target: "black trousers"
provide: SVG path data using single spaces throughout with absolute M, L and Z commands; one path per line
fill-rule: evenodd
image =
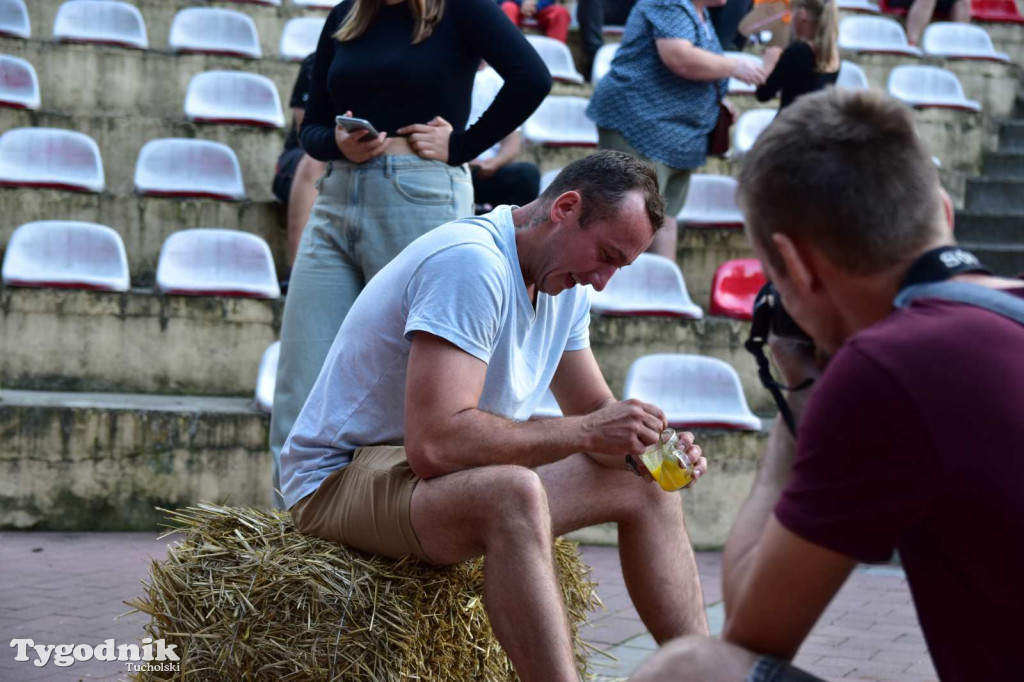
M 474 203 L 478 205 L 485 204 L 496 206 L 503 204 L 522 206 L 536 199 L 539 193 L 540 172 L 534 164 L 526 162 L 514 162 L 503 167 L 489 178 L 481 178 L 477 169 L 473 168 L 472 177 L 474 192 Z
M 738 27 L 743 18 L 751 9 L 753 5 L 752 0 L 728 0 L 724 6 L 708 8 L 709 16 L 723 50 L 734 50 L 741 51 L 746 43 L 746 39 L 738 32 Z
M 614 25 L 624 25 L 632 8 L 636 4 L 636 0 L 579 0 L 577 7 L 577 19 L 586 57 L 588 62 L 585 75 L 589 77 L 589 67 L 592 63 L 596 53 L 603 44 L 602 28 L 605 24 Z

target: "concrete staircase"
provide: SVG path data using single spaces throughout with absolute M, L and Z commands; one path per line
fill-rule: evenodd
M 983 175 L 967 179 L 965 209 L 957 213 L 955 232 L 959 242 L 971 250 L 998 275 L 1015 276 L 1024 273 L 1024 101 L 1018 99 L 1013 118 L 999 123 L 998 150 L 985 154 Z

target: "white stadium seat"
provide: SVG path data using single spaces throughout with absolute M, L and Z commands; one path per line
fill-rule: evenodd
M 235 296 L 262 298 L 279 298 L 280 292 L 271 252 L 266 242 L 258 236 L 241 231 L 222 229 L 189 229 L 172 233 L 164 243 L 160 254 L 156 276 L 157 289 L 168 294 Z
M 584 77 L 576 69 L 571 52 L 566 44 L 556 39 L 543 36 L 531 35 L 525 35 L 526 39 L 535 49 L 547 67 L 554 80 L 580 84 L 584 83 Z
M 555 418 L 564 416 L 552 392 L 549 387 L 544 394 L 539 405 L 535 409 L 531 417 L 534 418 Z
M 541 176 L 539 186 L 539 193 L 543 193 L 554 180 L 562 170 L 562 168 L 556 168 L 558 169 L 553 169 L 546 172 Z
M 0 106 L 36 110 L 40 107 L 40 90 L 36 72 L 31 63 L 18 57 L 7 55 L 0 55 Z
M 524 138 L 535 145 L 554 146 L 573 146 L 596 147 L 598 142 L 597 126 L 585 116 L 588 99 L 572 96 L 548 96 L 522 126 Z
M 253 19 L 244 13 L 232 10 L 201 7 L 190 7 L 180 11 L 175 15 L 170 31 L 168 42 L 170 51 L 188 53 L 200 53 L 247 57 L 259 59 L 262 55 L 257 28 Z
M 596 87 L 597 84 L 608 72 L 621 43 L 606 43 L 600 47 L 595 56 L 592 68 L 591 79 L 592 85 Z
M 23 38 L 31 38 L 31 23 L 24 0 L 0 0 L 0 36 Z
M 59 7 L 53 26 L 53 37 L 58 40 L 68 42 L 94 43 L 146 49 L 149 47 L 145 24 L 141 13 L 134 5 L 118 0 L 68 0 Z
M 760 430 L 762 421 L 749 410 L 740 380 L 734 368 L 723 360 L 695 355 L 673 354 L 655 354 L 638 358 L 629 369 L 624 388 L 624 399 L 636 399 L 657 405 L 664 411 L 671 428 L 719 428 L 749 430 Z
M 757 138 L 768 126 L 774 119 L 777 113 L 776 109 L 752 109 L 741 114 L 734 127 L 731 147 L 728 154 L 732 157 L 741 156 L 751 149 Z
M 78 288 L 111 291 L 127 291 L 130 287 L 129 269 L 124 245 L 119 234 L 109 227 L 93 223 L 72 221 L 40 221 L 23 224 L 16 229 L 9 240 L 4 257 L 2 273 L 3 282 L 9 286 L 24 286 Z
M 743 94 L 753 95 L 756 90 L 756 86 L 747 84 L 731 76 L 728 81 L 728 94 L 732 95 Z M 731 51 L 725 51 L 723 56 L 734 59 L 748 61 L 753 65 L 759 67 L 763 66 L 763 60 L 755 55 L 741 52 Z
M 607 283 L 603 291 L 590 290 L 591 310 L 596 314 L 622 316 L 639 316 L 643 315 L 666 316 L 694 319 L 703 318 L 703 312 L 689 297 L 683 276 L 674 260 L 659 255 L 643 253 L 629 266 L 618 270 Z
M 255 400 L 259 408 L 266 413 L 272 412 L 273 402 L 276 383 L 276 378 L 280 352 L 280 341 L 275 341 L 264 351 L 260 362 L 255 393 Z
M 861 67 L 855 63 L 843 59 L 841 63 L 835 87 L 853 90 L 865 90 L 870 88 L 869 82 L 865 73 Z
M 325 24 L 326 18 L 301 17 L 289 20 L 282 31 L 279 47 L 279 56 L 283 59 L 290 61 L 301 61 L 307 56 L 315 51 Z
M 233 2 L 241 4 L 255 4 L 260 5 L 273 6 L 278 7 L 282 5 L 281 0 L 224 0 L 227 2 Z
M 282 128 L 285 122 L 279 94 L 273 81 L 262 75 L 238 71 L 206 71 L 193 77 L 188 87 L 185 100 L 185 115 L 191 121 L 206 123 L 219 123 L 240 124 Z
M 959 78 L 952 72 L 938 67 L 919 65 L 903 65 L 893 68 L 889 75 L 888 89 L 891 94 L 916 108 L 944 108 L 978 112 L 982 110 L 979 102 L 966 99 Z
M 926 55 L 950 58 L 988 60 L 1002 62 L 1010 62 L 1007 54 L 996 51 L 990 36 L 983 27 L 957 22 L 938 22 L 928 26 L 923 34 L 922 45 Z
M 292 4 L 296 7 L 302 7 L 314 9 L 323 9 L 330 10 L 341 1 L 339 0 L 293 0 Z
M 871 14 L 879 14 L 881 10 L 878 4 L 874 3 L 869 0 L 837 0 L 837 9 L 844 11 Z
M 14 128 L 0 135 L 0 185 L 24 186 L 94 192 L 101 192 L 105 185 L 103 165 L 98 147 L 91 137 L 78 132 L 48 128 Z
M 142 194 L 159 196 L 192 197 L 204 197 L 225 200 L 242 200 L 246 196 L 239 161 L 234 151 L 225 144 L 211 141 L 183 138 L 169 138 L 150 141 L 140 151 L 135 172 L 135 188 Z
M 863 16 L 851 16 L 841 20 L 839 30 L 839 49 L 860 52 L 920 56 L 922 51 L 910 45 L 903 27 L 895 20 L 883 17 Z
M 678 217 L 679 221 L 689 227 L 712 227 L 743 228 L 744 218 L 736 202 L 737 180 L 727 176 L 699 174 L 693 174 L 690 179 L 686 201 Z

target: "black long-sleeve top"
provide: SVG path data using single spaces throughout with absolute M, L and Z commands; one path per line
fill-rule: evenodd
M 797 41 L 788 46 L 782 53 L 776 66 L 763 85 L 759 86 L 756 91 L 756 97 L 761 103 L 770 100 L 781 90 L 780 110 L 788 106 L 799 96 L 822 89 L 837 82 L 838 72 L 825 73 L 816 71 L 816 58 L 812 47 L 807 42 Z
M 355 0 L 345 0 L 330 12 L 317 48 L 312 77 L 313 84 L 300 135 L 303 148 L 311 157 L 324 161 L 344 158 L 335 141 L 335 117 L 351 110 L 353 116 L 368 120 L 377 130 L 395 137 L 399 128 L 416 123 L 427 123 L 439 115 L 452 124 L 448 160 L 450 166 L 467 162 L 514 131 L 534 111 L 551 89 L 551 77 L 540 57 L 493 0 L 446 0 L 443 17 L 427 40 L 412 45 L 414 22 L 407 2 L 392 5 L 384 4 L 366 32 L 355 40 L 340 42 L 332 37 Z M 465 129 L 471 106 L 471 94 L 479 59 L 485 59 L 506 81 L 491 106 L 469 130 Z

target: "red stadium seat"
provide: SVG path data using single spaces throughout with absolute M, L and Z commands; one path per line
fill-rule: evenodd
M 971 11 L 972 19 L 979 21 L 1010 23 L 1024 23 L 1024 18 L 1019 11 L 1014 0 L 971 0 Z
M 742 320 L 750 320 L 756 295 L 766 282 L 760 263 L 755 259 L 736 259 L 725 262 L 717 269 L 713 279 L 710 309 L 710 315 L 729 317 Z

